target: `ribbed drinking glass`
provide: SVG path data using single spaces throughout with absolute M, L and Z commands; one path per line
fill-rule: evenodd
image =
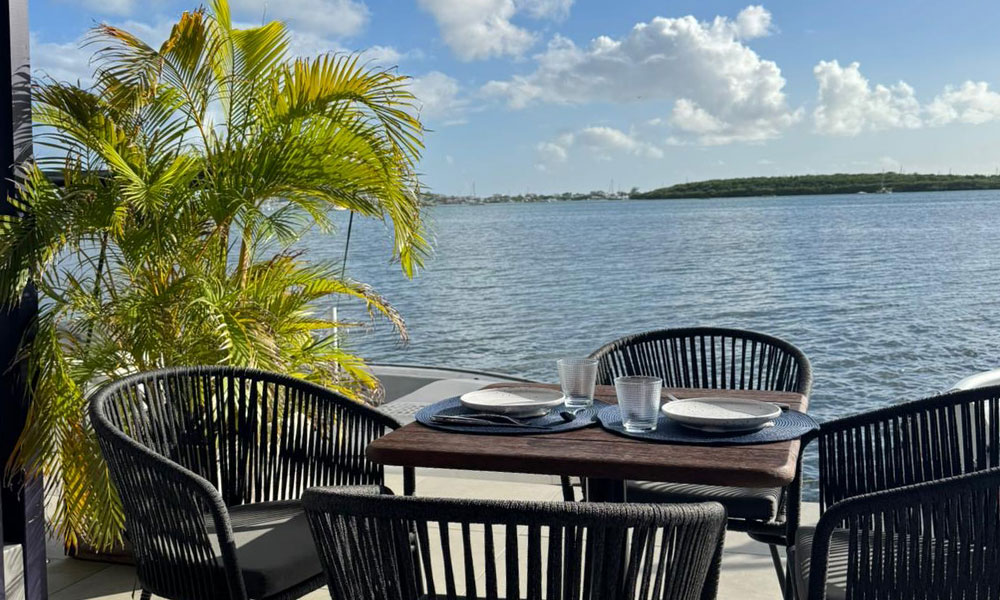
M 647 432 L 656 430 L 661 402 L 661 390 L 662 382 L 660 378 L 644 376 L 621 376 L 614 380 L 615 388 L 624 428 L 630 432 Z
M 564 358 L 557 361 L 561 387 L 562 391 L 566 397 L 565 406 L 572 408 L 592 407 L 595 387 L 598 360 L 590 358 Z

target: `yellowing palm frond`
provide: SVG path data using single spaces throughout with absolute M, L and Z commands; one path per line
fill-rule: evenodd
M 318 264 L 285 249 L 310 227 L 329 228 L 331 210 L 341 208 L 392 222 L 395 256 L 411 276 L 427 250 L 415 168 L 422 148 L 422 125 L 416 118 L 407 78 L 388 70 L 368 67 L 352 54 L 288 60 L 288 31 L 278 22 L 247 29 L 233 28 L 226 0 L 214 0 L 209 11 L 184 12 L 163 43 L 155 46 L 118 27 L 96 26 L 87 43 L 95 49 L 95 84 L 89 88 L 49 81 L 35 89 L 36 142 L 50 150 L 37 164 L 21 165 L 20 196 L 9 200 L 20 212 L 0 218 L 0 294 L 15 303 L 29 281 L 35 282 L 43 305 L 34 340 L 23 349 L 32 373 L 34 403 L 11 463 L 46 475 L 55 508 L 51 527 L 69 547 L 83 542 L 102 549 L 121 541 L 122 510 L 86 419 L 86 397 L 100 383 L 137 371 L 177 365 L 212 364 L 251 366 L 307 378 L 360 400 L 373 397 L 378 384 L 350 348 L 350 329 L 366 324 L 332 322 L 323 312 L 339 298 L 355 302 L 406 339 L 405 323 L 398 311 L 369 285 L 340 277 L 340 265 Z

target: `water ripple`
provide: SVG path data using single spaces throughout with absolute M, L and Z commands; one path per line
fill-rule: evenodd
M 411 343 L 401 347 L 383 324 L 351 340 L 354 348 L 370 359 L 491 370 L 544 380 L 555 380 L 555 358 L 586 353 L 621 335 L 654 328 L 707 324 L 760 330 L 788 339 L 809 354 L 815 370 L 812 411 L 821 421 L 933 393 L 974 372 L 1000 366 L 1000 338 L 996 335 L 1000 274 L 995 232 L 1000 231 L 1000 192 L 951 192 L 870 197 L 838 196 L 648 202 L 598 202 L 436 207 L 429 214 L 437 247 L 424 272 L 410 282 L 387 260 L 389 230 L 379 221 L 355 223 L 348 268 L 350 276 L 371 283 L 402 311 L 410 327 Z M 343 238 L 315 235 L 302 241 L 314 259 L 340 260 Z M 815 477 L 814 457 L 806 456 L 807 480 Z

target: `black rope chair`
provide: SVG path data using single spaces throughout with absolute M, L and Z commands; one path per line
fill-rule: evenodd
M 651 331 L 620 338 L 595 351 L 590 357 L 599 359 L 597 384 L 612 385 L 616 377 L 626 375 L 647 375 L 661 378 L 665 387 L 779 391 L 810 395 L 813 373 L 808 358 L 792 344 L 772 336 L 745 330 L 708 327 L 693 327 Z M 783 592 L 788 588 L 788 575 L 777 548 L 792 545 L 791 533 L 797 523 L 787 523 L 787 488 L 748 488 L 684 484 L 667 482 L 629 481 L 626 493 L 628 500 L 639 502 L 684 502 L 717 501 L 725 506 L 729 517 L 728 528 L 735 531 L 744 531 L 769 546 Z M 569 480 L 563 477 L 562 483 L 565 500 L 573 500 L 575 495 Z M 800 486 L 801 469 L 797 469 L 792 487 Z
M 220 367 L 192 367 L 142 373 L 111 383 L 97 392 L 91 400 L 90 417 L 124 509 L 127 538 L 133 551 L 143 600 L 153 595 L 180 600 L 268 598 L 296 598 L 321 587 L 325 581 L 301 506 L 300 497 L 309 486 L 384 484 L 383 468 L 364 457 L 366 444 L 399 426 L 395 419 L 319 386 L 290 377 L 255 370 Z M 404 493 L 413 491 L 413 471 L 404 471 Z
M 555 600 L 706 600 L 716 597 L 725 524 L 725 509 L 717 503 L 665 505 L 483 501 L 394 497 L 378 487 L 310 489 L 302 499 L 328 580 L 332 599 L 411 600 L 426 598 L 527 598 Z
M 1000 597 L 1000 386 L 949 393 L 825 423 L 812 438 L 819 446 L 819 484 L 821 517 L 816 527 L 799 527 L 793 549 L 797 596 L 814 600 L 851 598 L 892 599 L 941 599 L 986 600 Z

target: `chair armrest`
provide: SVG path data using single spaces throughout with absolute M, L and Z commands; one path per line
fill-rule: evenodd
M 137 552 L 137 567 L 146 584 L 158 589 L 170 590 L 184 573 L 184 564 L 176 571 L 176 557 L 182 556 L 189 560 L 206 560 L 215 555 L 210 536 L 216 535 L 230 598 L 246 598 L 245 587 L 237 557 L 234 537 L 227 508 L 221 495 L 212 483 L 190 470 L 140 444 L 111 425 L 99 411 L 91 410 L 91 419 L 114 483 L 124 509 L 128 539 Z M 184 531 L 164 536 L 163 531 L 173 531 L 177 523 L 186 523 Z M 213 582 L 204 579 L 197 582 L 196 587 L 213 590 Z M 210 532 L 206 524 L 209 517 L 214 531 Z
M 416 482 L 415 475 L 415 471 L 413 467 L 403 467 L 403 496 L 411 496 L 415 495 Z M 403 426 L 396 418 L 374 409 L 366 405 L 360 405 L 366 410 L 377 414 L 377 419 L 387 427 L 393 430 L 397 430 Z
M 970 503 L 961 500 L 977 492 L 992 491 L 992 509 L 1000 514 L 1000 467 L 987 470 L 856 496 L 832 505 L 821 516 L 813 539 L 809 572 L 809 599 L 816 600 L 825 598 L 829 553 L 832 537 L 836 529 L 845 528 L 851 531 L 872 531 L 872 524 L 878 524 L 872 542 L 866 542 L 865 547 L 902 535 L 917 535 L 926 529 L 937 529 L 962 520 L 949 509 L 953 505 Z M 937 504 L 948 504 L 949 510 L 935 510 Z M 994 524 L 1000 523 L 998 514 L 994 519 Z
M 819 432 L 811 431 L 801 438 L 794 479 L 787 487 L 785 503 L 785 530 L 786 542 L 788 546 L 794 545 L 795 536 L 799 526 L 801 517 L 802 477 L 802 463 L 806 448 L 810 442 L 818 438 Z
M 347 410 L 361 416 L 364 419 L 392 430 L 397 430 L 403 426 L 396 418 L 358 401 L 348 405 L 344 402 L 352 402 L 326 389 L 327 395 L 323 396 L 324 400 L 333 403 L 338 404 Z M 403 467 L 403 495 L 410 496 L 414 495 L 416 484 L 414 467 Z

